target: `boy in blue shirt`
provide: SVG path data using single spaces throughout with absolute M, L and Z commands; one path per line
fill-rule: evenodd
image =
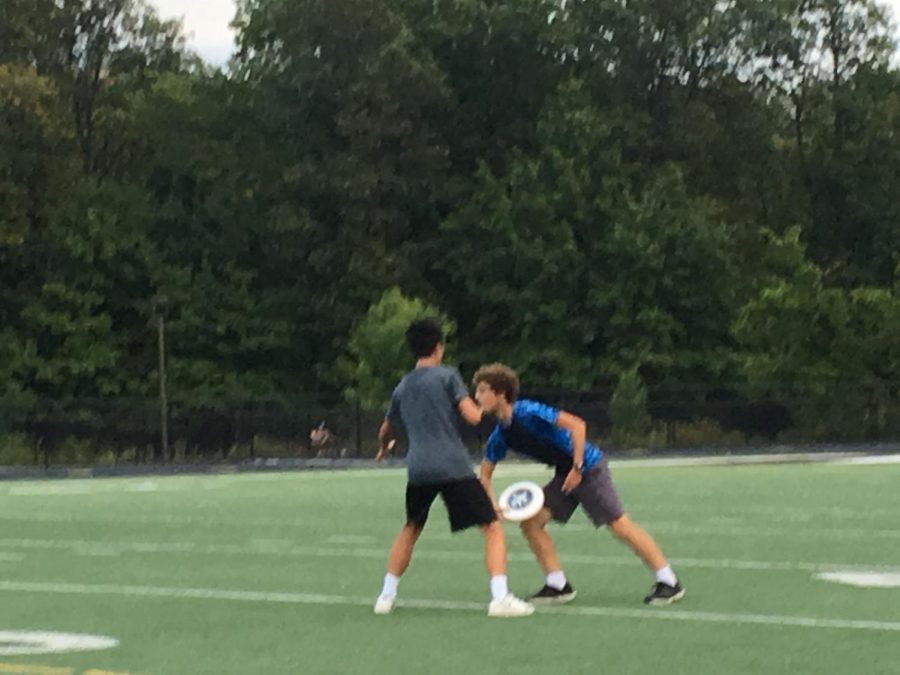
M 561 568 L 553 542 L 545 528 L 550 519 L 565 523 L 580 504 L 596 527 L 606 526 L 613 535 L 632 549 L 655 575 L 656 581 L 643 602 L 653 605 L 666 605 L 681 599 L 685 592 L 655 541 L 625 514 L 611 480 L 606 459 L 601 450 L 585 440 L 586 424 L 582 418 L 535 401 L 518 400 L 519 381 L 515 371 L 502 364 L 496 363 L 481 367 L 474 376 L 475 398 L 484 411 L 495 415 L 499 421 L 487 440 L 479 478 L 492 496 L 491 479 L 496 463 L 503 459 L 508 448 L 556 468 L 555 476 L 544 488 L 545 506 L 535 517 L 521 523 L 522 531 L 545 574 L 546 585 L 529 599 L 534 603 L 565 603 L 575 598 L 575 592 Z

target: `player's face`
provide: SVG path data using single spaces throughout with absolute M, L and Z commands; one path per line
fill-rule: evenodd
M 478 403 L 486 412 L 491 413 L 495 412 L 499 403 L 499 397 L 490 387 L 487 383 L 482 381 L 476 387 L 475 394 L 475 398 Z

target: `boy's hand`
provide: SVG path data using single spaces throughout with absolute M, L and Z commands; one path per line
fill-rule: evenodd
M 375 457 L 376 463 L 380 463 L 391 451 L 395 445 L 396 441 L 397 440 L 393 439 L 388 442 L 386 446 L 380 447 Z
M 576 488 L 582 482 L 582 475 L 580 472 L 573 468 L 568 474 L 561 488 L 564 494 L 568 494 Z

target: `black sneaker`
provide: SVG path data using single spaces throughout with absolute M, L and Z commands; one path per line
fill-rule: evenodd
M 668 605 L 683 598 L 685 594 L 685 590 L 677 581 L 674 586 L 661 582 L 656 582 L 649 593 L 644 599 L 644 603 L 650 605 Z
M 570 584 L 566 583 L 562 589 L 557 589 L 545 584 L 540 590 L 528 598 L 528 601 L 536 605 L 563 604 L 570 602 L 575 598 L 576 592 Z

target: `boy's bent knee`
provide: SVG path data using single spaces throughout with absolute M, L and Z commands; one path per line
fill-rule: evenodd
M 631 532 L 634 526 L 633 522 L 629 519 L 627 515 L 623 514 L 607 525 L 608 530 L 615 536 L 619 538 L 627 537 Z
M 403 527 L 403 533 L 412 538 L 417 539 L 421 534 L 424 528 L 424 524 L 418 524 L 411 521 L 407 521 Z
M 491 522 L 480 525 L 481 532 L 486 535 L 494 533 L 498 531 L 502 533 L 502 526 L 499 520 L 495 520 Z
M 544 509 L 533 517 L 520 523 L 520 528 L 524 535 L 527 536 L 531 533 L 535 533 L 544 529 L 551 517 L 550 511 Z

